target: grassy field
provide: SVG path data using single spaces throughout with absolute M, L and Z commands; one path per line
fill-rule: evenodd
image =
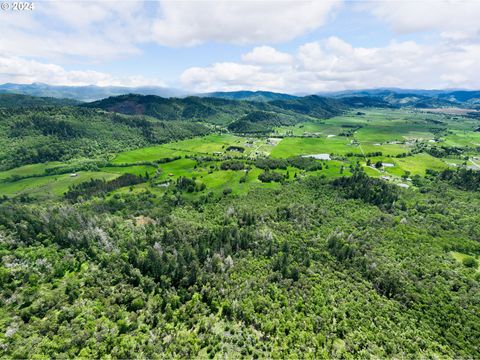
M 119 153 L 112 161 L 113 164 L 132 164 L 140 162 L 149 161 L 153 161 L 169 157 L 182 156 L 187 153 L 183 151 L 172 150 L 163 146 L 155 146 L 153 147 L 148 147 L 125 152 Z
M 379 161 L 386 163 L 395 165 L 390 167 L 384 167 L 385 172 L 391 175 L 402 176 L 405 171 L 409 171 L 412 175 L 419 175 L 424 176 L 427 169 L 437 170 L 441 170 L 449 167 L 446 162 L 442 160 L 425 153 L 415 154 L 416 155 L 400 158 L 374 157 L 370 158 L 373 164 Z
M 44 163 L 27 165 L 16 168 L 9 170 L 0 172 L 0 181 L 14 176 L 18 176 L 22 177 L 39 175 L 44 173 L 46 169 L 56 167 L 62 164 L 58 162 L 52 162 L 48 163 Z
M 261 156 L 270 156 L 276 158 L 289 158 L 295 156 L 321 154 L 333 154 L 334 160 L 322 161 L 324 169 L 310 173 L 294 168 L 289 168 L 290 180 L 295 176 L 324 175 L 328 177 L 336 177 L 350 174 L 349 166 L 361 163 L 368 175 L 377 177 L 388 175 L 400 183 L 403 174 L 424 176 L 427 169 L 441 170 L 448 167 L 470 166 L 475 167 L 475 163 L 480 164 L 478 149 L 480 145 L 480 133 L 475 131 L 479 125 L 473 119 L 453 117 L 443 114 L 433 114 L 410 110 L 362 109 L 361 114 L 354 112 L 329 119 L 300 123 L 296 125 L 277 128 L 269 137 L 243 137 L 228 133 L 216 134 L 113 154 L 109 167 L 103 167 L 96 171 L 81 171 L 76 178 L 67 174 L 51 176 L 45 173 L 46 169 L 67 165 L 57 162 L 27 165 L 6 171 L 0 172 L 0 195 L 60 196 L 72 185 L 93 178 L 112 179 L 126 173 L 141 175 L 149 174 L 153 185 L 147 183 L 135 185 L 132 191 L 146 191 L 163 192 L 166 187 L 162 183 L 175 181 L 180 177 L 195 178 L 206 185 L 207 191 L 220 192 L 228 188 L 235 194 L 243 193 L 256 186 L 277 187 L 276 183 L 261 183 L 257 177 L 263 170 L 253 167 L 241 183 L 244 171 L 220 170 L 222 158 L 229 157 L 245 161 Z M 467 161 L 464 155 L 441 158 L 434 157 L 422 150 L 429 146 L 462 147 L 470 157 Z M 381 170 L 366 167 L 367 156 L 373 164 L 378 161 L 395 165 Z M 182 158 L 155 166 L 138 164 L 173 157 Z M 195 157 L 214 157 L 206 162 L 196 162 Z M 242 148 L 244 152 L 227 150 L 232 146 Z M 15 176 L 23 178 L 16 181 L 4 181 Z M 129 187 L 115 192 L 131 191 Z M 439 143 L 431 142 L 435 138 Z M 346 133 L 350 136 L 339 136 Z
M 333 154 L 344 155 L 351 152 L 361 154 L 359 146 L 351 143 L 352 139 L 345 137 L 335 136 L 333 137 L 309 138 L 285 138 L 272 150 L 271 155 L 272 157 L 285 158 L 301 155 L 326 154 Z
M 139 166 L 135 166 L 115 167 L 116 166 L 108 167 L 104 167 L 100 169 L 102 172 L 116 174 L 123 174 L 128 173 L 136 175 L 140 175 L 142 176 L 146 174 L 147 172 L 150 176 L 154 175 L 157 169 L 153 166 L 147 165 L 137 165 Z
M 31 196 L 43 197 L 60 196 L 67 191 L 70 186 L 92 179 L 99 179 L 112 180 L 120 175 L 104 172 L 78 172 L 76 177 L 73 177 L 68 174 L 38 177 L 23 179 L 18 181 L 0 184 L 1 195 L 16 195 L 27 194 Z

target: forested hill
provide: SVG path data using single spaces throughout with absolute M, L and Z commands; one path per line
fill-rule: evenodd
M 480 105 L 480 91 L 437 91 L 419 90 L 381 89 L 369 90 L 349 91 L 335 94 L 329 94 L 331 97 L 341 101 L 347 105 L 358 107 L 382 107 L 399 108 L 404 107 L 427 108 L 453 107 L 472 108 L 478 108 Z
M 220 98 L 236 100 L 257 101 L 264 101 L 283 100 L 294 99 L 298 97 L 293 95 L 288 94 L 271 92 L 267 91 L 233 91 L 231 92 L 216 92 L 201 94 L 198 96 L 207 97 Z
M 251 113 L 250 113 L 228 125 L 228 130 L 238 133 L 267 133 L 272 131 L 276 127 L 294 125 L 298 122 L 295 117 L 273 112 L 256 111 Z
M 292 115 L 294 114 L 319 118 L 324 118 L 338 115 L 345 111 L 348 107 L 340 101 L 335 99 L 329 99 L 317 96 L 311 96 L 297 99 L 277 100 L 270 102 L 259 102 L 212 98 L 191 97 L 183 98 L 164 98 L 156 96 L 146 96 L 130 94 L 121 96 L 113 97 L 82 105 L 86 107 L 103 109 L 109 111 L 127 114 L 140 114 L 152 116 L 164 120 L 196 120 L 227 124 L 255 111 L 266 111 L 282 113 Z
M 339 114 L 348 107 L 342 102 L 336 99 L 322 97 L 315 95 L 311 95 L 306 97 L 284 100 L 276 100 L 269 103 L 278 108 L 291 111 L 302 114 L 320 118 L 328 118 Z
M 0 108 L 8 108 L 31 107 L 37 107 L 60 106 L 68 106 L 75 105 L 79 104 L 79 101 L 71 99 L 65 99 L 49 97 L 36 97 L 27 95 L 15 94 L 4 94 L 0 93 Z
M 74 107 L 56 107 L 40 108 L 0 109 L 0 169 L 6 169 L 26 164 L 39 163 L 49 161 L 65 161 L 70 159 L 83 157 L 94 158 L 130 149 L 182 139 L 204 135 L 212 131 L 204 125 L 194 122 L 164 121 L 144 116 L 131 116 L 107 113 L 94 109 Z
M 93 101 L 111 96 L 115 96 L 134 92 L 140 94 L 151 94 L 168 97 L 171 96 L 181 96 L 185 92 L 175 89 L 155 86 L 133 87 L 109 86 L 97 86 L 93 85 L 83 86 L 67 86 L 51 85 L 42 83 L 22 84 L 7 83 L 0 85 L 0 93 L 19 94 L 42 97 L 67 98 L 82 101 Z

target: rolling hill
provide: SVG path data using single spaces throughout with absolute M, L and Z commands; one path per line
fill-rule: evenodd
M 230 124 L 229 123 L 228 129 L 237 133 L 267 133 L 272 131 L 274 127 L 285 125 L 294 125 L 298 122 L 295 117 L 283 114 L 279 114 L 274 112 L 256 111 L 246 115 Z
M 13 94 L 4 94 L 0 93 L 0 107 L 5 108 L 32 107 L 60 106 L 67 106 L 76 105 L 80 102 L 72 99 L 65 99 L 49 97 L 36 97 L 27 95 Z
M 258 102 L 213 98 L 190 97 L 184 98 L 164 98 L 152 95 L 146 96 L 130 94 L 117 97 L 113 97 L 82 105 L 91 108 L 98 108 L 109 111 L 132 115 L 148 115 L 163 120 L 185 120 L 204 121 L 219 124 L 228 124 L 239 119 L 252 112 L 261 111 L 274 112 L 297 117 L 299 120 L 306 117 L 321 118 L 326 118 L 338 115 L 348 108 L 345 104 L 338 100 L 314 96 L 284 100 L 275 100 L 268 102 Z
M 281 100 L 294 99 L 298 97 L 293 95 L 288 94 L 271 92 L 265 91 L 234 91 L 232 92 L 216 92 L 201 94 L 197 95 L 203 97 L 208 97 L 228 99 L 234 100 L 257 101 L 266 101 Z
M 445 107 L 456 107 L 475 108 L 480 107 L 480 91 L 448 90 L 417 90 L 395 89 L 372 89 L 368 90 L 348 91 L 332 93 L 322 94 L 342 101 L 349 105 L 358 106 L 401 107 L 434 108 Z

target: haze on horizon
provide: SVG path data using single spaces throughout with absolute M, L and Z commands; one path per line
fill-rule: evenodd
M 39 82 L 55 85 L 140 86 L 161 86 L 177 88 L 192 92 L 259 90 L 293 93 L 307 93 L 384 87 L 437 89 L 448 88 L 480 89 L 480 1 L 453 1 L 433 0 L 411 1 L 358 1 L 325 0 L 321 1 L 113 1 L 37 1 L 33 11 L 0 11 L 0 83 L 28 83 Z

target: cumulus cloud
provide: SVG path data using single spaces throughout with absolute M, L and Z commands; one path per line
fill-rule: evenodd
M 163 1 L 161 7 L 160 18 L 154 22 L 153 33 L 154 38 L 159 44 L 171 46 L 191 46 L 201 44 L 208 41 L 224 42 L 240 44 L 257 43 L 273 43 L 290 40 L 298 36 L 315 29 L 324 24 L 330 12 L 340 4 L 340 0 L 298 0 L 268 1 L 263 0 L 251 1 L 240 0 L 236 1 L 220 0 L 216 1 Z
M 134 76 L 126 77 L 116 77 L 106 73 L 88 70 L 84 71 L 69 71 L 60 66 L 49 63 L 44 63 L 19 57 L 0 56 L 0 83 L 16 83 L 29 84 L 35 82 L 41 82 L 53 85 L 67 85 L 76 86 L 87 85 L 110 86 L 127 86 L 156 85 L 160 86 L 164 85 L 159 79 L 147 79 L 143 77 Z
M 292 62 L 293 57 L 289 54 L 278 51 L 272 47 L 268 46 L 259 46 L 261 47 L 256 47 L 250 52 L 241 56 L 244 62 L 255 64 L 261 64 L 265 65 L 272 64 L 278 65 L 279 64 L 288 64 Z
M 0 44 L 0 53 L 20 56 L 62 59 L 78 57 L 96 61 L 141 53 L 137 45 L 151 38 L 149 21 L 141 21 L 147 12 L 144 2 L 140 1 L 105 1 L 101 2 L 85 1 L 43 1 L 35 3 L 36 7 L 34 11 L 0 11 L 0 33 L 2 34 Z
M 389 24 L 398 32 L 404 33 L 424 31 L 440 31 L 445 38 L 453 38 L 458 40 L 459 36 L 463 39 L 472 38 L 478 39 L 480 32 L 480 2 L 475 0 L 423 0 L 421 1 L 377 1 L 369 2 L 367 6 L 371 11 L 375 15 Z
M 269 43 L 289 40 L 313 30 L 324 24 L 328 15 L 342 0 L 317 0 L 247 1 L 243 0 L 233 1 L 224 0 L 218 1 L 150 1 L 140 0 L 118 1 L 58 1 L 47 0 L 36 3 L 35 11 L 14 12 L 10 11 L 0 11 L 1 53 L 20 56 L 48 58 L 52 59 L 78 57 L 96 61 L 132 55 L 141 53 L 140 45 L 151 42 L 173 47 L 191 46 L 211 41 L 240 44 L 249 43 Z
M 235 63 L 218 63 L 206 68 L 196 67 L 190 68 L 184 71 L 181 75 L 181 82 L 188 88 L 194 90 L 205 91 L 226 90 L 231 91 L 247 89 L 275 89 L 285 87 L 284 79 L 278 76 L 274 69 L 266 71 L 260 66 Z
M 255 89 L 300 93 L 383 87 L 426 88 L 442 88 L 455 87 L 476 88 L 480 87 L 480 66 L 477 60 L 480 56 L 480 44 L 452 44 L 448 42 L 424 45 L 411 41 L 397 42 L 393 41 L 384 47 L 355 47 L 337 37 L 331 37 L 322 41 L 307 43 L 299 47 L 295 54 L 291 55 L 291 62 L 287 65 L 282 63 L 274 66 L 270 64 L 222 63 L 217 63 L 207 67 L 186 69 L 181 76 L 181 81 L 185 87 L 200 91 Z M 241 58 L 249 60 L 246 55 Z

